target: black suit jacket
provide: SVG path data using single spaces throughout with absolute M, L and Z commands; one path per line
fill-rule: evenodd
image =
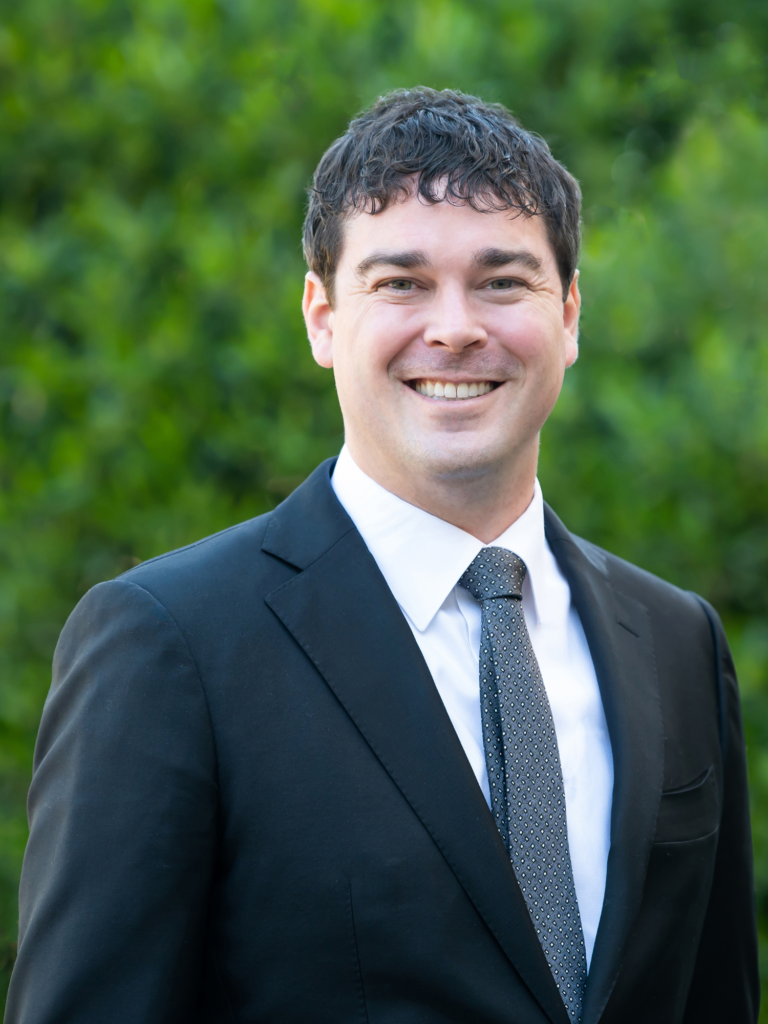
M 88 592 L 69 619 L 56 651 L 53 683 L 40 728 L 30 800 L 31 833 L 21 884 L 20 946 L 5 1019 L 10 1024 L 365 1024 L 569 1024 L 499 835 L 408 625 L 359 534 L 333 494 L 326 462 L 274 512 L 147 563 Z M 756 944 L 744 751 L 734 670 L 718 617 L 705 603 L 571 535 L 547 508 L 547 539 L 570 584 L 594 660 L 613 747 L 615 781 L 606 895 L 585 1000 L 583 1024 L 748 1024 L 757 1015 Z

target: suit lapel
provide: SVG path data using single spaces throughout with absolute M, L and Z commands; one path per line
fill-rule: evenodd
M 500 836 L 419 649 L 405 619 L 369 551 L 333 493 L 329 480 L 332 463 L 325 463 L 275 512 L 263 545 L 266 551 L 303 570 L 265 598 L 268 604 L 305 651 L 434 840 L 459 881 L 521 977 L 554 1024 L 568 1024 L 568 1018 L 532 924 Z
M 573 601 L 579 613 L 595 667 L 610 736 L 614 765 L 614 785 L 611 821 L 611 839 L 604 904 L 595 944 L 584 1003 L 583 1024 L 595 1024 L 602 1015 L 618 976 L 622 959 L 641 902 L 663 781 L 664 737 L 656 667 L 648 608 L 613 589 L 608 578 L 607 560 L 600 550 L 570 534 L 547 506 L 545 516 L 547 540 L 571 588 Z

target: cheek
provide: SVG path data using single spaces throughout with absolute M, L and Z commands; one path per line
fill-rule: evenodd
M 494 318 L 492 330 L 504 348 L 521 360 L 527 367 L 532 368 L 540 364 L 559 363 L 559 352 L 561 348 L 562 325 L 553 314 L 520 304 L 500 311 L 500 315 Z
M 336 343 L 344 366 L 354 370 L 357 376 L 376 377 L 387 373 L 390 365 L 418 333 L 418 317 L 416 311 L 403 306 L 381 304 L 364 310 L 340 323 L 335 333 Z

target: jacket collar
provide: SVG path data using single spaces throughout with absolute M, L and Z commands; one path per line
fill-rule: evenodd
M 485 922 L 553 1024 L 567 1024 L 567 1015 L 543 954 L 495 824 L 410 629 L 367 547 L 333 492 L 330 479 L 335 460 L 327 460 L 273 513 L 262 548 L 301 571 L 265 599 L 307 654 L 432 837 Z M 597 1024 L 610 996 L 641 900 L 662 783 L 663 733 L 648 609 L 611 587 L 607 557 L 591 545 L 572 536 L 549 508 L 544 508 L 547 539 L 570 586 L 595 665 L 613 749 L 615 778 L 606 894 L 585 997 L 583 1024 Z
M 262 549 L 301 570 L 305 569 L 327 552 L 346 534 L 355 529 L 354 524 L 334 494 L 330 481 L 336 461 L 333 457 L 321 463 L 299 487 L 273 511 L 262 545 Z

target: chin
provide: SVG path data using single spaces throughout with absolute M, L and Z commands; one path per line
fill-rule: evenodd
M 444 437 L 431 443 L 423 441 L 409 445 L 408 460 L 416 471 L 436 479 L 457 480 L 479 479 L 494 471 L 509 453 L 509 447 L 498 443 L 483 443 L 476 439 L 469 443 L 452 441 L 446 444 Z

